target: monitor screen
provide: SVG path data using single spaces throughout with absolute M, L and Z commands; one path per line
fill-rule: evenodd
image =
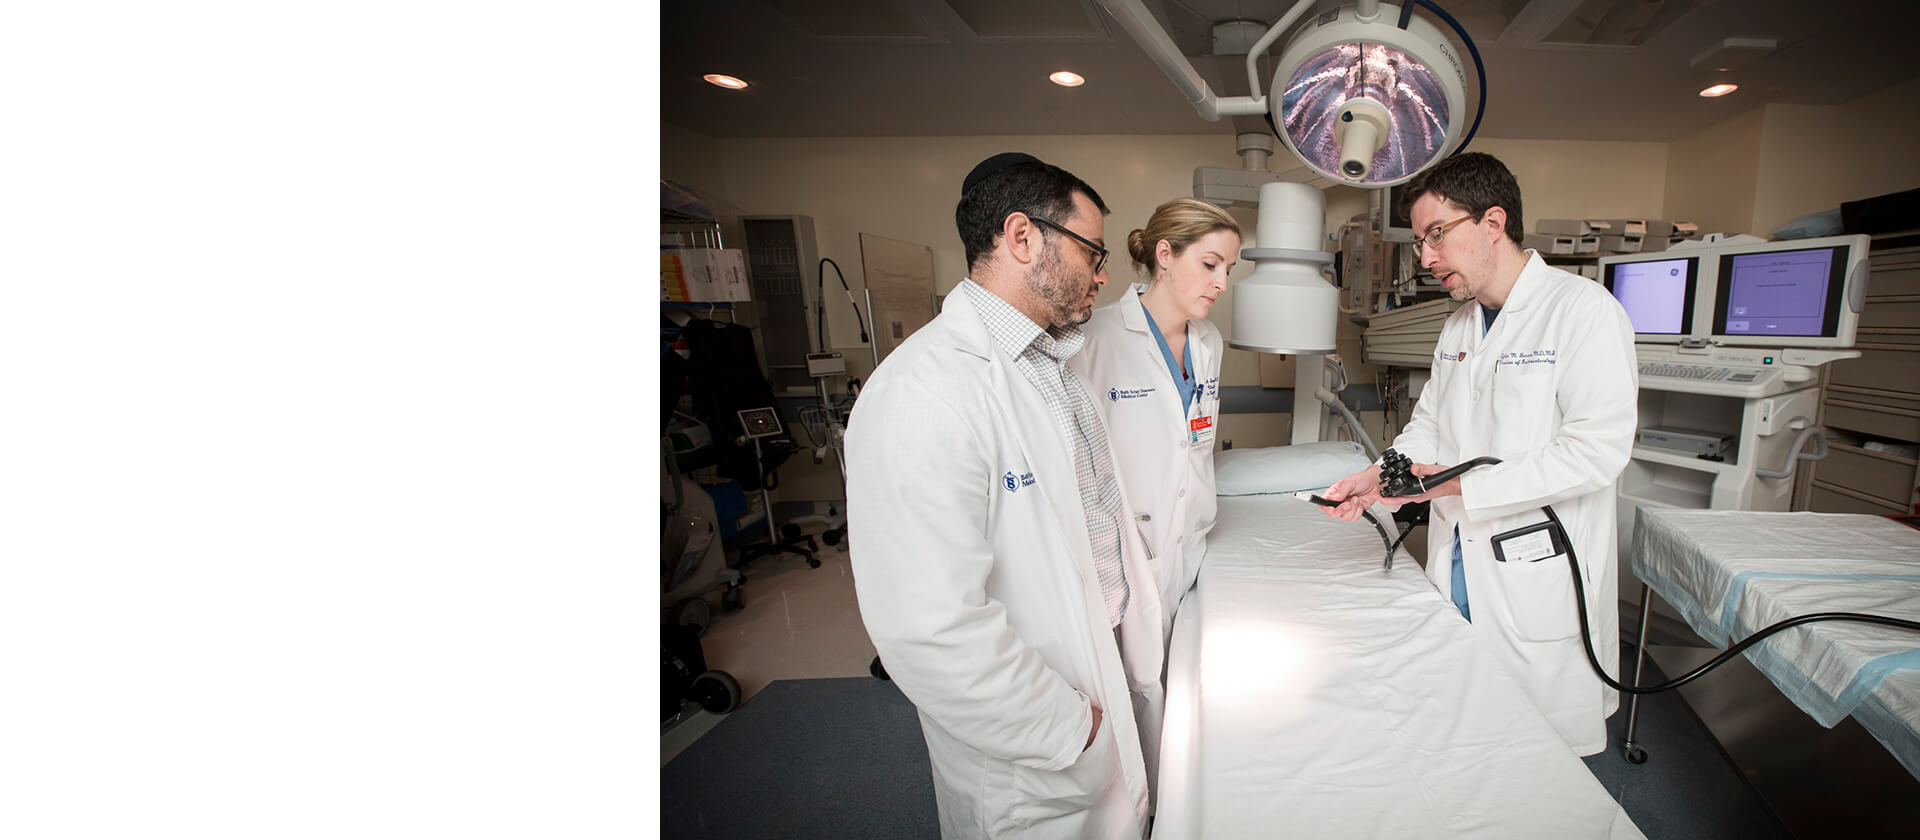
M 1691 331 L 1699 261 L 1697 257 L 1677 258 L 1608 263 L 1605 267 L 1603 282 L 1627 312 L 1636 334 L 1640 336 L 1687 336 Z
M 1409 215 L 1398 207 L 1404 188 L 1397 186 L 1385 188 L 1381 191 L 1383 205 L 1381 224 L 1383 241 L 1392 242 L 1412 242 L 1414 237 Z
M 1715 335 L 1759 339 L 1778 337 L 1835 337 L 1838 333 L 1848 259 L 1848 246 L 1834 246 L 1728 254 L 1721 256 L 1715 317 Z

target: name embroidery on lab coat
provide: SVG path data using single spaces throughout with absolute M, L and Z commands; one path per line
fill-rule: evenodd
M 1496 369 L 1512 365 L 1553 365 L 1557 363 L 1556 350 L 1548 348 L 1527 351 L 1519 351 L 1504 353 L 1496 360 Z
M 1132 388 L 1126 389 L 1110 388 L 1108 396 L 1111 402 L 1144 398 L 1150 395 L 1156 390 L 1153 386 L 1143 388 Z
M 1003 478 L 1003 483 L 1008 492 L 1015 492 L 1022 487 L 1031 486 L 1036 482 L 1032 473 L 1024 473 L 1017 476 L 1011 471 L 1007 471 Z

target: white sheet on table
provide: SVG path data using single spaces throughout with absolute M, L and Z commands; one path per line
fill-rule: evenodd
M 1920 621 L 1920 532 L 1877 516 L 1843 514 L 1643 509 L 1634 529 L 1632 563 L 1635 574 L 1675 608 L 1703 638 L 1723 648 L 1783 619 L 1819 612 L 1855 612 Z M 1746 655 L 1788 698 L 1824 727 L 1858 711 L 1860 720 L 1916 777 L 1920 777 L 1920 644 L 1920 633 L 1857 622 L 1823 622 L 1785 630 L 1748 649 Z M 1872 709 L 1862 709 L 1869 697 L 1876 701 Z
M 1722 648 L 1780 620 L 1818 612 L 1855 612 L 1920 621 L 1920 532 L 1879 517 L 1842 514 L 1645 509 L 1636 524 L 1632 560 L 1635 573 L 1678 610 L 1703 637 Z M 1784 630 L 1748 650 L 1747 655 L 1798 705 L 1823 726 L 1833 726 L 1879 686 L 1887 674 L 1920 667 L 1920 635 L 1897 628 L 1853 622 L 1825 622 Z
M 1341 522 L 1290 496 L 1223 497 L 1198 586 L 1181 609 L 1173 644 L 1156 839 L 1271 837 L 1641 837 L 1639 830 L 1499 666 L 1450 602 L 1444 601 L 1404 551 L 1390 574 L 1381 568 L 1385 548 L 1371 524 Z
M 1855 709 L 1854 716 L 1868 732 L 1884 745 L 1916 779 L 1920 779 L 1920 729 L 1916 729 L 1916 722 L 1920 722 L 1920 671 L 1908 670 L 1888 675 L 1878 688 Z

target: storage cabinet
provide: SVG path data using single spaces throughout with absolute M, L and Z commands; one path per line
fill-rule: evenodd
M 1874 237 L 1867 293 L 1854 344 L 1862 357 L 1832 364 L 1820 419 L 1831 441 L 1828 459 L 1810 464 L 1801 506 L 1814 511 L 1894 515 L 1915 513 L 1916 488 L 1920 486 L 1920 459 L 1867 447 L 1868 443 L 1909 447 L 1908 452 L 1920 450 L 1920 230 Z

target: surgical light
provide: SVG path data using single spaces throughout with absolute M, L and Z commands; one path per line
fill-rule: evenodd
M 1267 100 L 1269 113 L 1283 143 L 1311 168 L 1336 182 L 1365 187 L 1384 187 L 1404 182 L 1458 147 L 1466 109 L 1466 83 L 1460 61 L 1438 29 L 1423 18 L 1409 18 L 1405 30 L 1384 19 L 1363 19 L 1361 9 L 1349 8 L 1324 15 L 1298 33 L 1282 52 Z

